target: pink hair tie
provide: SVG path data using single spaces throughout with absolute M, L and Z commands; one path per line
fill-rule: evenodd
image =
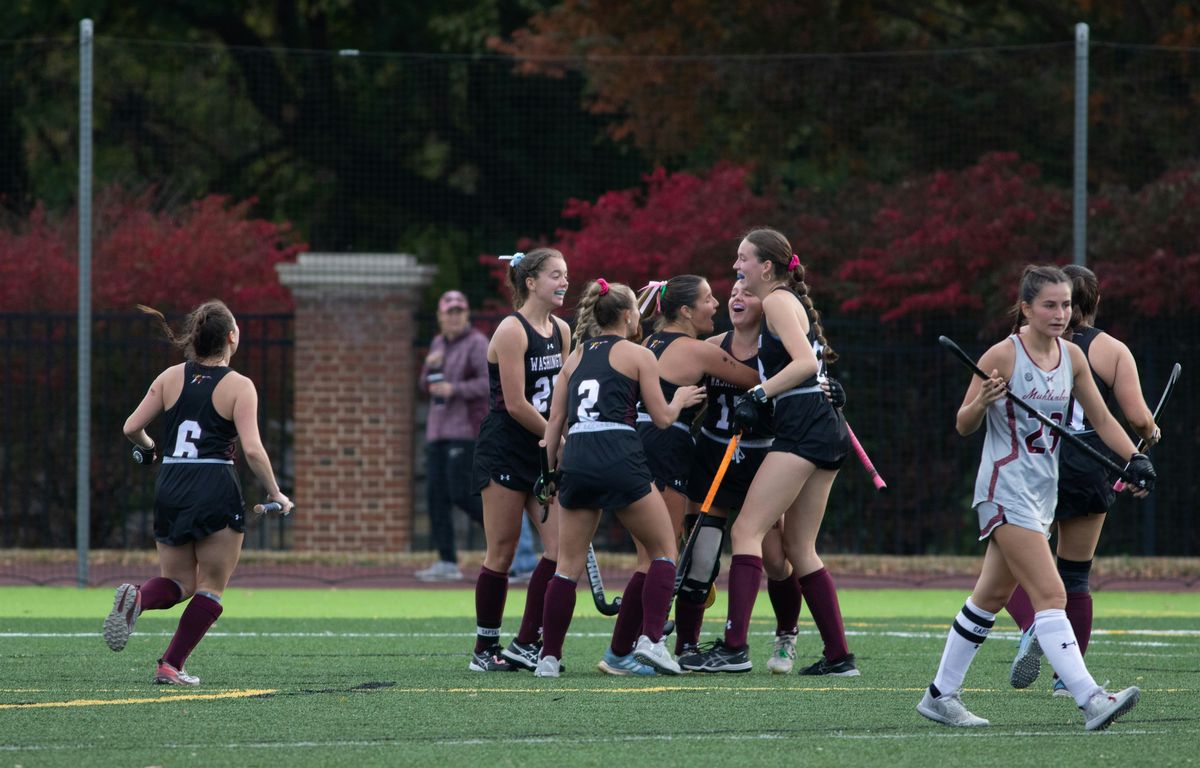
M 788 265 L 788 270 L 790 271 L 794 270 L 800 266 L 799 256 L 794 252 Z
M 597 283 L 599 286 L 599 296 L 604 296 L 609 292 L 610 286 L 608 282 L 603 278 L 598 278 Z

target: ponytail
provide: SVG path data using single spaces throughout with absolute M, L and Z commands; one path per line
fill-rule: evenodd
M 823 349 L 822 357 L 825 362 L 832 364 L 838 360 L 838 355 L 829 344 L 825 336 L 820 316 L 809 294 L 809 289 L 805 281 L 805 269 L 786 237 L 776 230 L 768 228 L 755 228 L 743 238 L 755 247 L 757 258 L 763 262 L 770 262 L 773 267 L 773 273 L 778 276 L 786 276 L 786 284 L 799 298 L 809 315 L 813 332 Z
M 188 314 L 182 330 L 178 335 L 174 333 L 161 312 L 149 306 L 137 304 L 136 309 L 156 319 L 160 327 L 171 344 L 184 353 L 186 359 L 193 360 L 211 357 L 223 351 L 228 334 L 234 330 L 235 322 L 232 313 L 222 301 L 213 299 L 198 306 Z

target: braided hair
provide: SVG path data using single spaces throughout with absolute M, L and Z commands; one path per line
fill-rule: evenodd
M 768 228 L 756 228 L 745 235 L 744 240 L 755 246 L 757 259 L 762 263 L 770 262 L 773 266 L 773 274 L 778 277 L 786 275 L 787 285 L 798 297 L 810 315 L 813 331 L 823 350 L 822 356 L 826 363 L 835 363 L 838 356 L 826 339 L 820 317 L 810 296 L 808 287 L 805 281 L 805 269 L 794 252 L 787 238 L 776 230 Z
M 616 323 L 623 311 L 637 309 L 637 301 L 633 291 L 629 286 L 619 283 L 608 283 L 601 279 L 589 283 L 583 290 L 575 312 L 575 330 L 573 335 L 575 346 L 589 339 L 600 335 L 602 329 Z

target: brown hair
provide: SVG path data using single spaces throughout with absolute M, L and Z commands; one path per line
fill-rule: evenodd
M 756 255 L 760 262 L 770 262 L 773 266 L 773 273 L 777 278 L 786 275 L 787 285 L 799 298 L 810 314 L 813 331 L 823 348 L 823 359 L 828 363 L 837 362 L 838 356 L 826 339 L 820 317 L 809 294 L 809 290 L 805 280 L 805 267 L 797 262 L 795 269 L 788 269 L 795 255 L 791 245 L 784 235 L 776 230 L 766 227 L 753 229 L 743 237 L 756 248 Z
M 520 259 L 510 261 L 506 276 L 512 295 L 514 309 L 520 309 L 528 298 L 529 290 L 526 284 L 526 278 L 532 277 L 536 279 L 547 259 L 555 257 L 565 260 L 562 253 L 555 249 L 547 247 L 540 247 L 522 255 Z
M 174 333 L 161 312 L 149 306 L 138 304 L 137 309 L 156 318 L 168 339 L 173 345 L 183 351 L 188 361 L 206 358 L 222 353 L 227 342 L 228 334 L 235 329 L 234 315 L 222 301 L 213 299 L 193 309 L 187 316 L 180 334 Z
M 1098 278 L 1093 271 L 1082 265 L 1069 264 L 1062 268 L 1063 273 L 1070 279 L 1072 292 L 1072 316 L 1069 324 L 1068 331 L 1073 332 L 1080 328 L 1090 326 L 1096 316 L 1100 293 Z
M 659 330 L 666 325 L 677 321 L 681 308 L 685 306 L 694 307 L 700 296 L 700 286 L 706 281 L 702 276 L 688 274 L 671 277 L 664 284 L 651 289 L 658 294 L 647 307 L 644 319 L 648 319 L 656 313 L 660 313 L 655 322 L 655 330 Z M 639 297 L 639 302 L 645 299 L 646 293 Z
M 1012 333 L 1018 333 L 1025 321 L 1021 308 L 1021 303 L 1032 304 L 1044 286 L 1065 283 L 1070 284 L 1070 280 L 1062 270 L 1052 265 L 1027 265 L 1023 271 L 1020 284 L 1018 299 L 1010 311 L 1014 318 Z
M 589 283 L 584 289 L 576 308 L 575 318 L 576 324 L 574 335 L 575 345 L 599 335 L 601 330 L 617 321 L 621 312 L 632 309 L 636 311 L 637 301 L 633 291 L 629 286 L 619 283 L 607 283 L 608 290 L 602 293 L 602 283 L 598 280 Z

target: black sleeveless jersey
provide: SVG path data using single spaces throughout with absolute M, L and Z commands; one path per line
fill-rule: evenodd
M 636 420 L 638 399 L 640 394 L 639 382 L 624 375 L 613 369 L 609 361 L 609 356 L 614 345 L 622 339 L 614 335 L 606 335 L 582 341 L 580 362 L 571 376 L 569 383 L 567 422 L 569 426 L 584 422 L 603 422 L 618 423 L 633 426 Z
M 661 359 L 662 355 L 674 341 L 688 335 L 680 332 L 666 332 L 661 331 L 651 334 L 643 344 L 652 351 L 657 359 Z M 683 409 L 676 421 L 690 427 L 695 420 L 700 410 L 700 404 Z M 666 401 L 670 403 L 679 387 L 684 386 L 672 383 L 660 377 L 660 386 Z M 644 405 L 639 402 L 638 408 L 641 413 L 646 413 Z M 647 414 L 644 420 L 650 419 Z
M 162 463 L 232 463 L 236 453 L 237 432 L 234 422 L 219 415 L 212 402 L 212 396 L 217 384 L 232 370 L 225 366 L 205 366 L 192 361 L 184 363 L 183 386 L 179 399 L 165 414 L 167 429 Z
M 553 388 L 563 361 L 563 341 L 561 328 L 552 317 L 553 329 L 550 338 L 542 337 L 519 311 L 512 314 L 517 317 L 525 331 L 527 339 L 527 349 L 524 356 L 523 364 L 525 379 L 523 396 L 542 416 L 548 416 Z M 490 392 L 490 411 L 507 412 L 504 400 L 498 363 L 488 362 L 488 369 Z
M 1112 390 L 1099 376 L 1091 365 L 1089 354 L 1090 345 L 1102 331 L 1093 327 L 1083 327 L 1073 332 L 1070 340 L 1080 347 L 1088 361 L 1089 371 L 1095 383 L 1107 406 L 1111 409 L 1111 398 Z M 1072 395 L 1068 403 L 1068 417 L 1067 426 L 1073 431 L 1087 431 L 1092 430 L 1092 426 L 1085 417 L 1082 406 L 1075 399 Z
M 767 318 L 764 313 L 760 329 L 758 358 L 761 378 L 765 380 L 775 375 L 793 360 L 780 339 L 768 330 Z M 823 346 L 816 337 L 812 311 L 804 307 L 809 323 L 807 338 L 813 349 L 818 361 L 818 373 L 801 383 L 795 388 L 805 388 L 819 385 L 818 376 L 825 374 L 826 366 L 823 357 Z M 799 300 L 799 295 L 788 286 L 780 286 L 774 290 L 786 290 Z
M 705 382 L 707 407 L 702 427 L 714 436 L 728 440 L 734 433 L 731 422 L 735 398 L 744 394 L 746 390 L 716 377 L 706 375 Z M 728 331 L 720 343 L 720 348 L 733 358 L 732 348 L 733 333 Z M 767 427 L 760 431 L 745 435 L 746 439 L 764 439 L 772 436 L 772 431 Z M 747 359 L 737 361 L 754 370 L 758 370 L 758 356 L 754 355 Z

